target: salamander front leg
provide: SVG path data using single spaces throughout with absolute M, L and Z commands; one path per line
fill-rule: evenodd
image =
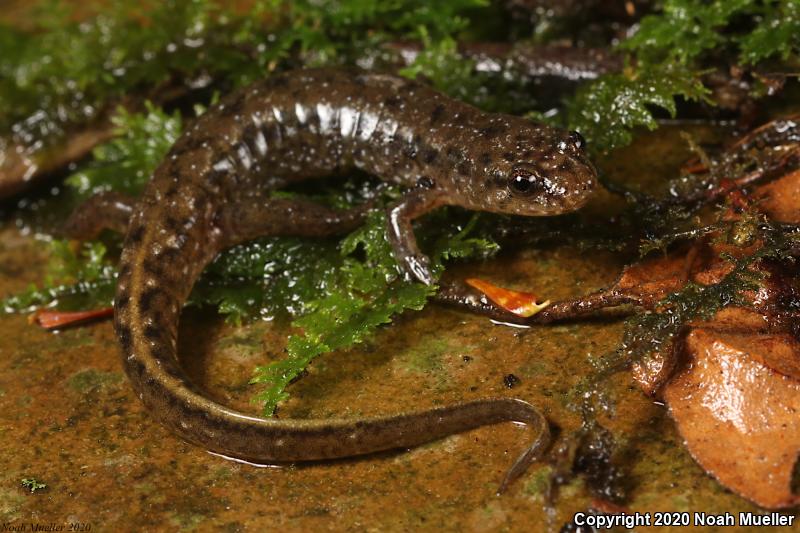
M 134 198 L 115 192 L 103 192 L 93 196 L 74 210 L 65 223 L 62 233 L 68 237 L 81 240 L 94 240 L 105 228 L 121 234 L 125 234 L 136 201 Z
M 423 186 L 418 186 L 410 191 L 397 203 L 388 208 L 389 225 L 388 230 L 388 239 L 392 246 L 395 258 L 408 275 L 412 276 L 427 285 L 433 284 L 433 276 L 430 270 L 430 259 L 419 250 L 413 230 L 412 222 L 416 218 L 436 208 L 445 204 L 445 196 L 434 188 Z
M 322 237 L 347 233 L 359 227 L 364 221 L 366 215 L 371 207 L 371 202 L 346 210 L 337 210 L 308 200 L 292 198 L 265 198 L 254 196 L 233 203 L 225 216 L 225 232 L 228 237 L 227 246 L 232 245 L 259 237 L 273 235 L 311 237 Z

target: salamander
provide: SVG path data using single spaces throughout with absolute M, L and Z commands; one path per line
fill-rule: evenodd
M 520 474 L 549 444 L 548 423 L 534 407 L 519 399 L 490 398 L 428 410 L 378 418 L 318 420 L 266 419 L 235 411 L 208 398 L 182 371 L 176 355 L 178 322 L 181 309 L 202 269 L 223 249 L 262 235 L 322 236 L 351 230 L 362 222 L 365 209 L 338 211 L 307 201 L 271 196 L 274 190 L 300 180 L 324 177 L 354 168 L 408 188 L 404 196 L 388 209 L 388 237 L 401 270 L 424 283 L 433 283 L 427 257 L 419 251 L 412 228 L 413 219 L 442 205 L 530 216 L 555 215 L 582 207 L 595 187 L 597 173 L 584 152 L 581 136 L 510 115 L 490 114 L 450 98 L 421 83 L 394 76 L 339 69 L 310 69 L 277 74 L 227 96 L 201 116 L 176 142 L 135 204 L 121 196 L 106 196 L 93 203 L 112 214 L 101 223 L 127 229 L 120 261 L 115 304 L 115 329 L 129 381 L 154 418 L 185 439 L 224 456 L 260 463 L 311 461 L 355 456 L 389 449 L 409 447 L 483 425 L 512 420 L 534 426 L 539 434 L 508 473 L 502 486 Z M 87 231 L 89 218 L 78 215 L 69 224 Z

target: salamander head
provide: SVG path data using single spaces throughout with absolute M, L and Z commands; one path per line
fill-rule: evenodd
M 585 153 L 585 141 L 579 133 L 563 131 L 526 122 L 524 129 L 516 123 L 515 134 L 492 144 L 491 157 L 487 159 L 485 151 L 482 159 L 488 163 L 477 167 L 484 177 L 483 186 L 471 191 L 469 202 L 474 209 L 530 216 L 540 216 L 553 215 L 572 211 L 582 207 L 588 200 L 595 187 L 597 179 L 596 170 Z M 513 149 L 508 151 L 509 139 Z

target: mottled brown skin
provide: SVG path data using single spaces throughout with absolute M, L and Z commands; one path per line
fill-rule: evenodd
M 488 114 L 440 94 L 423 85 L 397 77 L 338 70 L 306 70 L 277 75 L 227 97 L 201 117 L 172 148 L 132 212 L 121 260 L 115 307 L 115 327 L 122 350 L 124 366 L 135 390 L 157 419 L 184 438 L 222 455 L 258 462 L 284 462 L 330 459 L 412 446 L 475 427 L 509 420 L 534 425 L 539 433 L 532 446 L 515 463 L 502 486 L 515 477 L 546 448 L 549 438 L 546 420 L 530 405 L 517 399 L 489 399 L 385 418 L 342 420 L 268 420 L 233 411 L 207 398 L 186 376 L 175 357 L 179 313 L 201 271 L 221 250 L 259 235 L 326 235 L 351 229 L 361 222 L 363 210 L 340 212 L 306 202 L 270 198 L 270 191 L 294 181 L 330 175 L 354 167 L 410 188 L 406 196 L 389 210 L 389 236 L 399 262 L 409 274 L 428 284 L 432 281 L 425 256 L 418 251 L 411 226 L 412 219 L 438 206 L 448 204 L 473 209 L 525 215 L 554 215 L 581 207 L 593 189 L 596 175 L 581 148 L 581 137 L 511 116 Z M 121 198 L 110 199 L 117 214 L 125 210 Z M 81 217 L 84 235 L 91 233 Z

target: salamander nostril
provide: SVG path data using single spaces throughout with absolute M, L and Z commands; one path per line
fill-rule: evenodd
M 576 148 L 580 149 L 586 147 L 586 141 L 580 133 L 576 131 L 571 131 L 569 134 L 569 140 Z

